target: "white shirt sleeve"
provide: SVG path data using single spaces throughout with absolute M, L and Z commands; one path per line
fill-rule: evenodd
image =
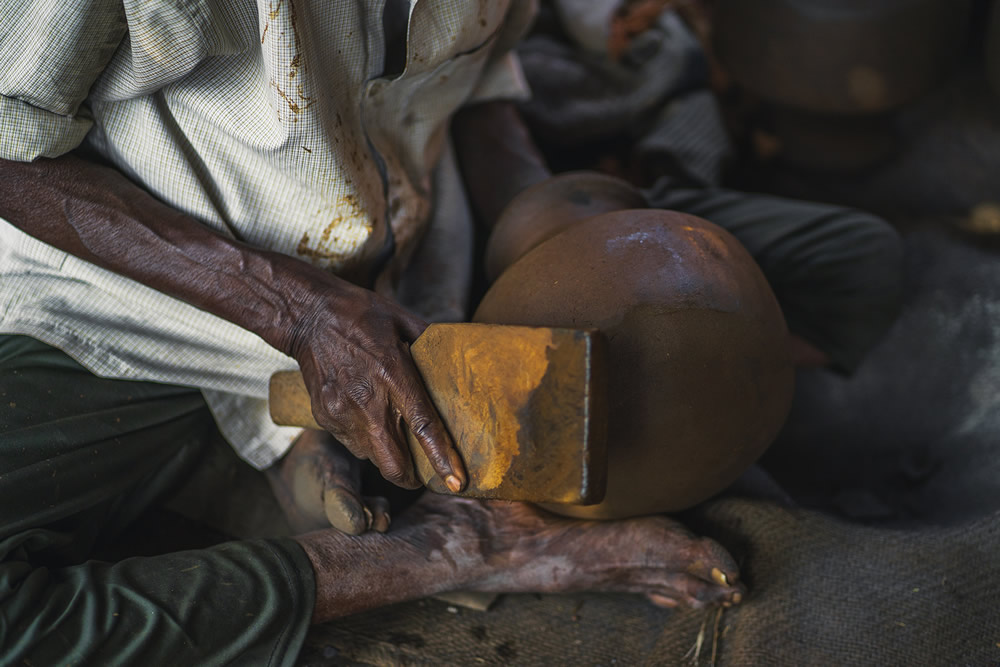
M 93 123 L 90 113 L 82 105 L 92 85 L 107 65 L 126 33 L 126 25 L 120 0 L 101 0 L 48 2 L 40 1 L 4 3 L 0 6 L 0 115 L 0 158 L 28 162 L 40 156 L 55 157 L 76 148 L 83 140 Z

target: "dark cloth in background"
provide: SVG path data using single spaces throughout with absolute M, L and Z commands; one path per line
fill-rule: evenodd
M 551 6 L 544 4 L 533 32 L 516 48 L 533 96 L 519 106 L 539 142 L 550 149 L 549 156 L 558 167 L 563 152 L 574 156 L 589 147 L 628 157 L 643 169 L 634 176 L 645 185 L 649 185 L 664 174 L 683 186 L 719 186 L 732 150 L 719 108 L 709 87 L 709 67 L 700 43 L 675 12 L 664 12 L 652 27 L 634 38 L 619 59 L 613 60 L 606 52 L 581 45 L 570 36 L 571 29 Z

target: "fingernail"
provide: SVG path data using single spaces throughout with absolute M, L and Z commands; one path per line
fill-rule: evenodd
M 734 604 L 739 604 L 742 600 L 742 595 L 739 593 L 734 593 L 731 598 L 731 602 Z
M 711 571 L 711 576 L 713 580 L 717 583 L 721 585 L 730 585 L 727 576 L 721 570 L 717 568 L 713 568 Z
M 445 483 L 448 488 L 454 493 L 458 493 L 462 488 L 462 482 L 454 475 L 448 475 L 445 479 Z
M 373 524 L 374 518 L 372 513 L 366 505 L 363 508 L 366 519 L 366 529 L 371 529 Z

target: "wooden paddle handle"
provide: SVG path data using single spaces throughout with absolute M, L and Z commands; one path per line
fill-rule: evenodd
M 283 371 L 274 374 L 270 380 L 269 393 L 269 407 L 272 420 L 279 425 L 301 427 L 320 430 L 321 428 L 314 418 L 311 407 L 311 399 L 307 389 L 301 371 Z

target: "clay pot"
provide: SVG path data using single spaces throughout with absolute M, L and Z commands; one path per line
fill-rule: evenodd
M 488 280 L 493 281 L 512 263 L 533 248 L 578 221 L 598 214 L 632 208 L 644 208 L 648 205 L 643 195 L 634 187 L 622 180 L 595 172 L 571 172 L 552 177 L 525 190 L 508 203 L 494 225 L 486 251 L 485 267 Z
M 608 488 L 604 501 L 593 506 L 559 506 L 551 509 L 574 516 L 612 518 L 683 509 L 704 500 L 733 482 L 770 444 L 788 414 L 794 377 L 787 351 L 787 330 L 778 304 L 758 266 L 734 237 L 711 222 L 679 213 L 645 209 L 629 209 L 576 218 L 536 219 L 530 234 L 517 224 L 497 226 L 490 244 L 499 248 L 521 248 L 524 253 L 505 269 L 486 294 L 473 318 L 480 322 L 601 329 L 609 342 Z M 512 202 L 512 209 L 566 211 L 565 199 L 547 193 L 572 191 L 574 184 L 565 180 L 553 186 L 539 185 L 524 192 Z M 603 192 L 616 195 L 590 197 L 606 208 L 615 197 L 627 198 L 628 185 L 604 183 Z
M 713 44 L 719 59 L 733 78 L 765 100 L 800 110 L 831 114 L 867 114 L 887 111 L 913 99 L 929 89 L 956 63 L 969 27 L 971 0 L 753 0 L 716 0 Z
M 781 160 L 791 165 L 821 171 L 842 172 L 871 167 L 891 157 L 899 150 L 893 111 L 931 89 L 957 63 L 968 31 L 972 1 L 966 0 L 716 0 L 713 37 L 714 49 L 721 63 L 737 82 L 769 105 L 772 123 L 767 131 L 777 137 Z

